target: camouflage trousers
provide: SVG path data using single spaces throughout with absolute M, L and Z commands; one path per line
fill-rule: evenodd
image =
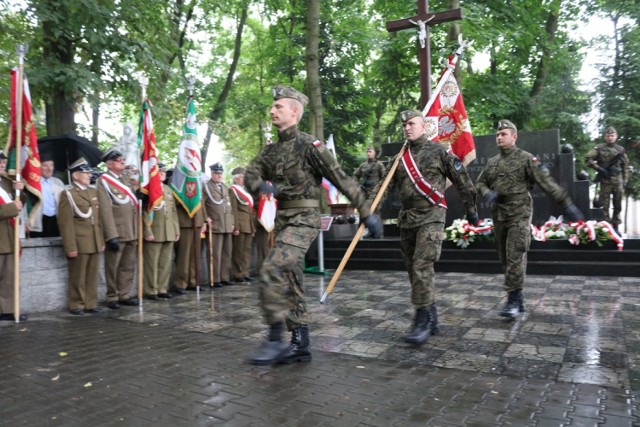
M 306 305 L 303 284 L 303 260 L 308 249 L 318 235 L 318 229 L 306 226 L 295 226 L 287 225 L 278 231 L 275 238 L 275 246 L 269 251 L 260 271 L 259 298 L 264 317 L 267 324 L 271 325 L 285 320 L 289 331 L 309 322 Z
M 621 182 L 601 182 L 600 185 L 599 197 L 602 207 L 604 215 L 604 220 L 616 225 L 621 225 L 621 219 L 620 215 L 622 209 L 623 189 Z M 613 212 L 610 216 L 610 204 L 612 198 L 613 204 Z
M 530 218 L 518 218 L 508 221 L 494 221 L 494 231 L 496 246 L 505 276 L 504 290 L 508 292 L 522 289 L 526 275 L 527 259 L 527 253 L 529 249 L 531 240 Z
M 408 272 L 411 285 L 411 301 L 416 309 L 428 307 L 435 303 L 435 277 L 434 264 L 440 259 L 442 243 L 444 239 L 444 223 L 430 223 L 417 227 L 408 229 L 400 227 L 400 242 L 401 252 Z

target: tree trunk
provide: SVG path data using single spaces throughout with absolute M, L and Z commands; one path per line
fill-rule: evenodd
M 546 21 L 545 30 L 548 39 L 543 42 L 542 55 L 538 67 L 535 79 L 530 92 L 530 97 L 532 100 L 541 94 L 547 76 L 551 52 L 551 46 L 553 45 L 558 27 L 560 5 L 561 1 L 557 1 L 550 11 Z
M 211 138 L 213 131 L 212 127 L 214 122 L 219 118 L 224 108 L 224 105 L 230 92 L 239 60 L 241 51 L 243 29 L 247 20 L 248 10 L 248 4 L 244 4 L 236 33 L 233 57 L 224 86 L 212 111 L 208 115 L 208 120 L 207 131 L 201 152 L 202 166 L 205 167 L 207 157 Z
M 319 54 L 320 10 L 320 0 L 308 0 L 307 27 L 306 59 L 307 77 L 306 83 L 310 102 L 310 132 L 320 140 L 324 140 L 323 113 L 322 97 L 319 70 Z

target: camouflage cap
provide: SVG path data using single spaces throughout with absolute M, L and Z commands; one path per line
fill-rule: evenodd
M 605 135 L 616 134 L 618 133 L 614 127 L 608 127 L 605 132 Z
M 112 147 L 106 151 L 103 155 L 101 159 L 104 162 L 110 161 L 120 157 L 124 157 L 122 153 L 116 148 Z
M 231 176 L 240 175 L 244 175 L 245 173 L 245 168 L 241 167 L 237 167 L 233 169 L 231 173 L 233 175 Z
M 92 173 L 93 171 L 89 164 L 88 163 L 85 159 L 81 157 L 72 164 L 69 167 L 70 172 L 74 173 L 77 172 L 85 172 Z
M 224 172 L 224 169 L 221 163 L 219 162 L 210 165 L 210 170 L 213 172 Z
M 501 119 L 500 121 L 499 119 L 497 126 L 497 130 L 510 129 L 517 131 L 517 128 L 514 123 L 509 120 L 505 119 Z
M 424 117 L 421 111 L 417 110 L 406 110 L 402 112 L 401 112 L 399 116 L 403 124 L 407 122 L 409 120 L 415 117 L 422 117 L 424 121 Z
M 293 88 L 286 86 L 282 85 L 278 85 L 273 88 L 273 99 L 276 100 L 283 98 L 287 98 L 294 99 L 300 102 L 304 106 L 308 105 L 309 100 L 307 96 L 301 92 Z

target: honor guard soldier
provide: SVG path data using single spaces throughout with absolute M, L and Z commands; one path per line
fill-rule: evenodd
M 112 309 L 119 309 L 121 305 L 134 306 L 138 305 L 137 299 L 129 297 L 132 286 L 137 257 L 137 217 L 138 201 L 132 189 L 123 181 L 124 177 L 125 161 L 123 154 L 115 148 L 111 148 L 102 156 L 102 160 L 106 165 L 107 171 L 96 181 L 96 185 L 100 207 L 100 219 L 106 243 L 105 260 L 105 273 L 107 289 L 106 298 L 107 306 Z
M 244 179 L 245 169 L 240 167 L 232 170 L 232 178 L 234 183 L 230 188 L 231 191 L 230 196 L 234 225 L 232 251 L 232 270 L 235 283 L 247 283 L 253 281 L 249 276 L 249 266 L 251 255 L 253 236 L 256 230 L 254 222 L 254 201 L 252 195 L 248 192 L 244 186 Z
M 616 143 L 618 136 L 616 129 L 610 126 L 604 133 L 605 143 L 600 143 L 586 154 L 586 164 L 597 171 L 596 181 L 600 186 L 599 196 L 598 198 L 604 213 L 604 220 L 613 224 L 615 230 L 619 233 L 618 228 L 621 223 L 622 200 L 624 196 L 624 190 L 627 184 L 629 176 L 629 162 L 624 148 Z M 613 213 L 610 212 L 611 199 L 613 202 Z
M 224 286 L 229 286 L 234 284 L 231 280 L 232 244 L 232 235 L 234 228 L 234 220 L 231 203 L 229 188 L 223 181 L 224 168 L 219 162 L 209 166 L 213 177 L 205 186 L 205 207 L 207 218 L 207 222 L 213 234 L 213 253 L 214 287 L 218 288 Z
M 86 313 L 98 313 L 97 303 L 98 299 L 99 261 L 99 254 L 105 250 L 105 243 L 100 220 L 100 207 L 96 189 L 90 186 L 90 182 L 93 171 L 90 166 L 84 158 L 80 158 L 69 167 L 73 181 L 71 186 L 63 191 L 59 200 L 57 219 L 64 250 L 68 260 L 68 304 L 69 312 L 74 315 L 82 315 Z
M 164 183 L 166 176 L 166 166 L 162 163 L 158 163 L 158 167 L 163 190 L 163 201 L 159 206 L 152 208 L 146 206 L 143 214 L 144 228 L 143 260 L 144 266 L 144 277 L 143 281 L 145 298 L 152 300 L 165 300 L 173 297 L 168 291 L 171 272 L 174 243 L 180 239 L 180 230 L 176 204 L 171 188 Z
M 526 271 L 527 254 L 531 240 L 531 222 L 533 211 L 532 197 L 529 192 L 536 184 L 555 201 L 563 207 L 570 220 L 584 220 L 582 212 L 573 204 L 566 191 L 555 182 L 538 158 L 516 146 L 517 134 L 517 127 L 510 120 L 499 120 L 496 137 L 499 154 L 489 159 L 485 167 L 478 177 L 476 185 L 487 206 L 491 207 L 496 247 L 505 276 L 504 289 L 508 295 L 508 299 L 499 315 L 509 318 L 515 318 L 519 312 L 525 312 L 522 292 Z
M 14 298 L 14 282 L 15 278 L 14 263 L 14 255 L 15 221 L 17 221 L 23 206 L 22 200 L 18 199 L 14 199 L 14 193 L 16 189 L 23 191 L 25 185 L 21 182 L 17 182 L 10 179 L 5 175 L 6 170 L 7 158 L 1 150 L 0 153 L 0 320 L 11 321 L 16 321 L 13 310 Z M 20 315 L 20 321 L 27 321 L 26 315 Z
M 398 189 L 402 206 L 398 219 L 401 252 L 408 272 L 411 285 L 411 302 L 415 311 L 413 327 L 404 337 L 405 342 L 418 345 L 424 344 L 430 336 L 439 332 L 435 292 L 435 276 L 434 265 L 440 258 L 442 243 L 445 237 L 444 228 L 447 206 L 444 195 L 447 178 L 453 183 L 463 202 L 467 212 L 467 219 L 473 225 L 477 225 L 478 219 L 475 204 L 476 190 L 462 162 L 441 144 L 431 141 L 427 138 L 425 118 L 419 110 L 407 110 L 400 114 L 404 135 L 408 145 L 401 158 L 404 168 L 399 166 L 389 185 Z M 372 194 L 374 198 L 382 184 L 378 184 Z M 393 162 L 389 162 L 387 169 L 391 169 Z
M 385 166 L 377 159 L 375 147 L 371 146 L 366 149 L 367 160 L 358 167 L 354 172 L 354 177 L 359 181 L 367 199 L 373 198 L 371 194 L 379 181 L 381 181 L 385 173 Z
M 310 361 L 308 317 L 304 295 L 303 278 L 303 260 L 308 249 L 317 236 L 321 225 L 319 207 L 322 177 L 326 178 L 352 201 L 372 234 L 380 236 L 382 229 L 380 218 L 369 213 L 369 206 L 357 182 L 345 174 L 331 153 L 322 142 L 298 129 L 298 125 L 308 99 L 304 94 L 290 87 L 276 86 L 273 90 L 273 101 L 270 112 L 272 123 L 278 130 L 278 141 L 264 147 L 246 170 L 245 185 L 253 193 L 275 194 L 278 204 L 275 231 L 275 244 L 264 262 L 259 275 L 259 298 L 264 317 L 269 327 L 268 338 L 251 358 L 253 364 L 260 365 Z M 289 346 L 281 340 L 285 326 L 292 333 Z

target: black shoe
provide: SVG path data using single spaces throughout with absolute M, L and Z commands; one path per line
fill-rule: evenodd
M 308 325 L 303 325 L 292 331 L 291 343 L 287 348 L 287 349 L 280 354 L 277 359 L 277 363 L 282 364 L 287 364 L 295 362 L 310 362 L 312 358 L 309 349 Z
M 521 303 L 524 312 L 524 306 L 521 294 L 521 290 L 517 290 L 508 292 L 508 297 L 507 301 L 502 309 L 499 314 L 500 316 L 509 318 L 514 319 L 520 311 Z
M 15 315 L 12 313 L 3 313 L 5 314 L 0 314 L 0 321 L 15 321 Z M 25 321 L 27 320 L 27 316 L 21 314 L 19 317 L 19 321 Z
M 222 288 L 223 286 L 221 282 L 214 282 L 213 287 L 214 288 Z
M 165 300 L 171 299 L 174 297 L 169 293 L 159 293 L 158 296 L 158 298 Z
M 120 309 L 120 305 L 116 301 L 112 301 L 107 303 L 107 307 L 110 309 Z
M 69 313 L 73 315 L 79 316 L 83 316 L 84 314 L 84 313 L 83 309 L 77 308 L 78 309 L 73 309 L 69 310 Z
M 247 276 L 248 277 L 244 277 L 244 281 L 247 282 L 252 282 L 253 280 L 252 278 Z
M 437 315 L 437 311 L 435 305 L 431 305 L 428 309 L 417 309 L 415 315 L 414 324 L 412 330 L 406 335 L 404 337 L 405 342 L 418 345 L 421 345 L 427 342 L 429 336 L 439 334 L 439 329 Z
M 160 300 L 159 296 L 157 295 L 148 295 L 144 297 L 146 298 L 144 299 L 151 300 L 156 300 L 154 301 Z
M 84 309 L 84 311 L 85 313 L 94 314 L 100 313 L 102 311 L 98 308 L 92 308 L 88 309 Z
M 126 306 L 137 306 L 139 305 L 137 299 L 133 298 L 129 298 L 127 299 L 120 300 L 119 299 L 118 304 Z
M 197 287 L 187 287 L 186 290 L 189 291 L 197 291 Z
M 186 290 L 181 288 L 175 288 L 173 291 L 174 293 L 178 295 L 182 295 L 186 294 Z
M 220 283 L 224 286 L 232 286 L 236 284 L 232 281 L 221 281 Z
M 268 340 L 263 342 L 260 347 L 254 355 L 252 355 L 250 360 L 251 364 L 261 366 L 270 365 L 275 362 L 282 353 L 287 350 L 288 346 L 287 343 L 283 342 L 281 336 L 284 329 L 284 322 L 280 322 L 270 326 Z

